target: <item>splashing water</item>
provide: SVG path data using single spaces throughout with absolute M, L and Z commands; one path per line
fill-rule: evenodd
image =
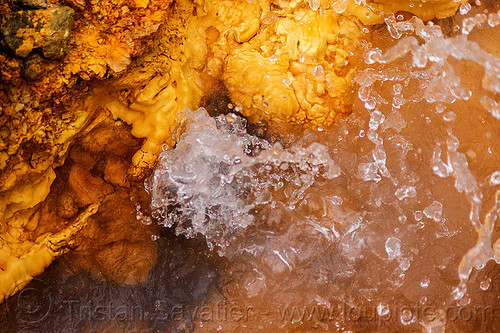
M 203 110 L 187 111 L 176 148 L 162 153 L 159 164 L 147 185 L 152 197 L 152 208 L 162 223 L 189 237 L 201 235 L 232 263 L 228 269 L 238 297 L 271 311 L 281 304 L 328 305 L 329 309 L 342 302 L 353 308 L 361 304 L 372 305 L 377 316 L 395 318 L 400 328 L 426 332 L 462 331 L 466 327 L 448 317 L 447 307 L 474 303 L 474 292 L 467 289 L 474 270 L 482 270 L 492 259 L 500 264 L 500 242 L 496 220 L 500 210 L 499 172 L 500 148 L 498 111 L 500 87 L 500 47 L 487 51 L 477 39 L 479 29 L 497 29 L 498 12 L 483 17 L 477 8 L 461 5 L 459 28 L 445 34 L 439 25 L 413 18 L 407 21 L 387 15 L 385 20 L 391 42 L 372 41 L 364 46 L 365 66 L 356 77 L 358 98 L 352 115 L 322 132 L 295 133 L 305 144 L 284 147 L 246 133 L 246 120 L 233 115 L 212 118 Z M 392 313 L 394 299 L 417 303 L 423 299 L 435 307 L 437 317 L 432 322 L 407 312 Z M 476 284 L 483 293 L 495 289 L 484 279 Z M 345 320 L 341 329 L 360 329 L 355 323 Z M 282 323 L 287 328 L 306 320 Z M 317 78 L 323 69 L 316 68 L 313 76 Z M 308 1 L 314 7 L 320 2 Z
M 428 103 L 444 102 L 452 104 L 459 100 L 468 101 L 473 93 L 462 86 L 460 76 L 456 74 L 455 67 L 449 59 L 474 62 L 482 67 L 484 71 L 482 82 L 483 93 L 500 94 L 500 59 L 482 49 L 479 44 L 471 41 L 466 38 L 476 26 L 483 24 L 486 20 L 484 13 L 463 19 L 462 34 L 455 37 L 444 37 L 440 27 L 431 23 L 426 25 L 416 17 L 407 22 L 396 24 L 393 16 L 385 19 L 392 37 L 401 40 L 383 54 L 379 50 L 369 51 L 367 64 L 383 64 L 396 63 L 390 71 L 384 70 L 367 69 L 356 79 L 361 86 L 359 98 L 370 104 L 370 109 L 374 109 L 388 103 L 373 88 L 377 82 L 394 82 L 394 99 L 400 98 L 401 84 L 408 86 L 410 80 L 417 79 L 424 93 L 417 92 L 409 96 L 405 96 L 406 100 L 415 103 L 424 101 Z M 473 268 L 481 269 L 491 258 L 500 263 L 499 240 L 494 245 L 491 240 L 499 205 L 499 193 L 497 192 L 494 206 L 481 223 L 480 217 L 483 195 L 477 183 L 476 178 L 470 170 L 466 155 L 458 151 L 460 141 L 454 136 L 449 128 L 446 143 L 438 138 L 431 162 L 432 169 L 437 176 L 444 178 L 451 176 L 455 179 L 455 187 L 458 193 L 465 193 L 471 206 L 469 218 L 478 234 L 477 244 L 463 257 L 459 267 L 460 284 L 453 292 L 454 299 L 459 300 L 465 295 L 467 282 Z M 480 103 L 493 117 L 498 119 L 498 103 L 488 95 L 479 96 Z M 435 200 L 433 204 L 424 209 L 425 216 L 439 222 L 442 214 L 442 204 Z M 408 61 L 397 63 L 407 55 L 411 55 L 411 71 L 403 71 L 400 66 L 408 65 Z M 470 11 L 471 7 L 469 3 L 464 3 L 459 11 L 463 16 Z M 401 199 L 407 196 L 407 188 L 402 188 L 395 193 Z M 443 161 L 441 157 L 443 144 L 447 147 L 447 162 Z M 444 118 L 445 121 L 451 121 L 456 118 L 450 119 Z M 496 177 L 490 177 L 490 181 Z
M 318 177 L 332 179 L 340 175 L 340 169 L 332 160 L 323 145 L 314 143 L 306 147 L 292 147 L 285 149 L 278 143 L 272 145 L 265 140 L 248 134 L 246 130 L 246 120 L 233 114 L 211 118 L 203 108 L 196 111 L 186 110 L 183 119 L 183 131 L 174 150 L 164 151 L 160 156 L 158 166 L 145 187 L 152 195 L 152 206 L 155 215 L 168 227 L 175 225 L 177 233 L 191 237 L 201 233 L 206 238 L 210 247 L 216 245 L 223 250 L 232 241 L 232 237 L 254 223 L 253 210 L 266 204 L 273 204 L 272 192 L 282 189 L 285 182 L 293 183 L 294 190 L 285 203 L 292 207 L 303 197 L 303 193 L 313 184 Z

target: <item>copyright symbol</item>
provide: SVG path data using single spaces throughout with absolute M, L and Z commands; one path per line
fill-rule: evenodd
M 10 294 L 14 293 L 17 289 L 19 291 L 8 299 L 6 304 L 8 312 L 17 319 L 20 323 L 31 324 L 36 324 L 46 319 L 50 313 L 52 306 L 52 300 L 49 289 L 46 283 L 41 280 L 34 278 L 34 279 L 22 281 L 15 284 L 10 290 Z

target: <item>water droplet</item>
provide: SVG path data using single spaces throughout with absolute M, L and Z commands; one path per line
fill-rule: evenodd
M 492 173 L 489 178 L 489 184 L 492 186 L 499 185 L 500 183 L 500 170 L 499 170 Z
M 401 244 L 399 239 L 394 237 L 389 237 L 386 242 L 385 244 L 385 248 L 388 256 L 388 259 L 391 261 L 401 256 Z
M 456 118 L 456 114 L 452 111 L 450 111 L 446 113 L 445 114 L 443 117 L 444 120 L 448 122 L 454 121 Z
M 462 34 L 467 35 L 471 32 L 476 25 L 476 22 L 474 18 L 467 18 L 463 20 L 462 25 Z
M 376 48 L 374 49 L 369 51 L 367 54 L 365 61 L 366 64 L 373 64 L 379 62 L 382 56 L 382 52 L 380 49 Z
M 332 3 L 331 7 L 336 13 L 340 14 L 344 12 L 345 12 L 346 9 L 348 4 L 347 5 L 347 0 L 337 0 Z
M 393 92 L 396 94 L 401 94 L 402 90 L 402 88 L 403 88 L 401 84 L 397 83 L 393 85 Z
M 337 196 L 332 196 L 331 199 L 332 204 L 337 205 L 342 205 L 343 201 L 343 199 L 341 197 Z
M 411 198 L 415 197 L 417 193 L 415 187 L 413 186 L 409 186 L 405 185 L 398 189 L 395 193 L 396 197 L 400 200 L 402 200 L 406 198 Z
M 461 15 L 466 15 L 471 9 L 471 4 L 467 2 L 466 2 L 461 5 L 460 6 L 459 10 Z
M 477 24 L 483 24 L 487 21 L 487 17 L 488 18 L 486 14 L 482 13 L 479 13 L 474 16 L 476 17 L 474 17 Z
M 377 163 L 362 163 L 358 165 L 358 171 L 362 179 L 366 181 L 373 180 L 377 181 L 381 178 L 378 174 L 378 168 L 376 164 Z
M 445 109 L 445 106 L 443 104 L 439 103 L 437 104 L 436 104 L 435 108 L 437 113 L 440 114 L 438 113 L 443 113 Z
M 491 278 L 489 278 L 485 280 L 480 283 L 480 289 L 484 291 L 488 290 L 490 286 L 491 282 Z
M 400 320 L 403 325 L 408 325 L 416 321 L 416 316 L 411 309 L 406 308 L 401 312 L 400 316 Z
M 493 117 L 497 118 L 495 119 L 500 119 L 500 104 L 491 98 L 487 96 L 483 96 L 480 100 L 480 102 L 485 109 L 491 113 Z
M 425 208 L 423 212 L 427 218 L 433 219 L 436 222 L 440 222 L 442 219 L 442 211 L 443 207 L 441 203 L 436 201 L 435 200 L 432 204 Z
M 314 67 L 313 72 L 313 76 L 318 79 L 323 79 L 324 77 L 324 70 L 322 66 L 321 65 L 317 65 L 319 66 Z
M 461 284 L 453 290 L 452 295 L 453 299 L 455 300 L 459 300 L 463 298 L 466 292 L 466 286 Z
M 390 310 L 388 305 L 384 303 L 379 303 L 377 306 L 377 312 L 379 316 L 384 316 L 388 314 Z
M 370 129 L 374 131 L 378 129 L 379 125 L 383 123 L 385 120 L 385 115 L 380 112 L 381 111 L 376 110 L 371 113 L 369 124 Z
M 375 108 L 377 104 L 375 99 L 371 99 L 365 102 L 365 108 L 369 110 L 371 110 L 375 109 Z
M 406 271 L 409 269 L 410 265 L 410 261 L 406 258 L 401 258 L 399 262 L 399 266 L 401 270 Z
M 500 24 L 500 15 L 499 17 L 498 13 L 490 13 L 488 17 L 488 25 L 492 27 L 495 27 Z

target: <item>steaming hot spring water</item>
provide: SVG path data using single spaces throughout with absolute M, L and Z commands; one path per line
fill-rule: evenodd
M 454 19 L 435 24 L 414 18 L 407 20 L 400 15 L 387 17 L 385 28 L 373 32 L 373 42 L 363 44 L 362 69 L 356 77 L 356 96 L 352 114 L 331 127 L 265 136 L 254 135 L 245 119 L 232 112 L 211 117 L 205 109 L 186 110 L 175 148 L 162 152 L 158 165 L 144 186 L 151 196 L 152 217 L 138 216 L 145 223 L 156 221 L 173 230 L 179 237 L 202 239 L 215 270 L 207 273 L 208 268 L 188 279 L 217 279 L 212 289 L 186 306 L 175 307 L 176 303 L 160 304 L 168 314 L 168 322 L 176 322 L 171 331 L 222 332 L 288 331 L 395 332 L 492 332 L 500 330 L 500 117 L 500 14 L 495 11 L 464 5 Z M 194 267 L 205 267 L 203 262 L 189 259 L 187 254 L 184 260 Z M 171 276 L 170 283 L 175 284 L 179 277 Z

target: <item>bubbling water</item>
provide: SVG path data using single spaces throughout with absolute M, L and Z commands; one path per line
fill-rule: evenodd
M 492 261 L 500 264 L 500 232 L 496 220 L 500 210 L 500 170 L 500 124 L 498 113 L 500 86 L 500 45 L 489 52 L 473 39 L 481 40 L 479 29 L 491 29 L 499 33 L 493 12 L 486 21 L 477 9 L 463 5 L 461 11 L 462 27 L 450 35 L 443 33 L 439 25 L 413 18 L 407 21 L 386 15 L 389 39 L 384 36 L 364 45 L 365 65 L 356 78 L 358 98 L 353 114 L 328 129 L 293 133 L 299 143 L 284 146 L 247 134 L 245 120 L 232 114 L 212 118 L 203 110 L 187 111 L 176 149 L 164 151 L 147 187 L 152 196 L 152 208 L 165 226 L 175 227 L 177 233 L 190 237 L 201 235 L 228 260 L 223 298 L 236 298 L 271 314 L 284 305 L 299 305 L 303 311 L 301 316 L 256 318 L 255 327 L 273 327 L 283 329 L 314 326 L 341 331 L 379 329 L 381 318 L 396 320 L 395 327 L 425 332 L 472 331 L 478 327 L 488 330 L 500 324 L 478 320 L 465 323 L 450 318 L 451 306 L 487 306 L 496 301 L 493 280 L 486 275 L 471 291 L 471 280 Z M 401 306 L 409 303 L 432 307 L 436 315 L 432 320 Z M 313 317 L 318 308 L 342 314 L 329 321 Z M 372 307 L 375 319 L 362 317 L 360 310 L 363 306 Z M 346 309 L 357 309 L 359 316 L 353 321 Z M 237 330 L 243 327 L 233 323 L 226 330 Z
M 210 247 L 218 246 L 222 252 L 236 235 L 254 223 L 254 210 L 267 204 L 276 205 L 271 193 L 282 189 L 286 183 L 293 184 L 294 189 L 284 202 L 287 206 L 292 207 L 303 198 L 305 191 L 314 183 L 316 178 L 332 179 L 340 175 L 340 170 L 330 157 L 324 145 L 313 143 L 307 147 L 293 146 L 285 150 L 279 143 L 272 144 L 265 140 L 246 133 L 246 120 L 234 114 L 222 115 L 214 119 L 210 117 L 204 108 L 194 111 L 186 110 L 183 116 L 182 133 L 174 150 L 166 150 L 160 156 L 158 166 L 146 185 L 146 189 L 152 194 L 152 207 L 155 215 L 167 227 L 175 226 L 177 233 L 190 237 L 200 234 L 206 238 Z

